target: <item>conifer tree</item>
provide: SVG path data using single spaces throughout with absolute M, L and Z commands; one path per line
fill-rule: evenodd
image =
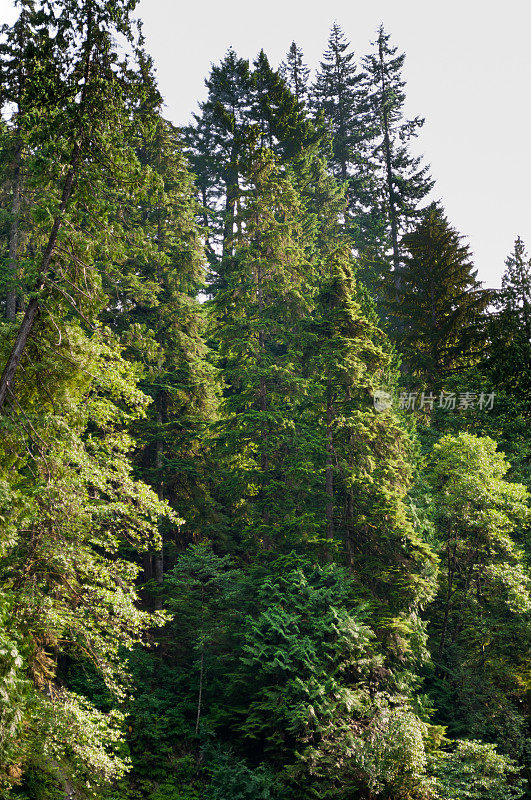
M 529 441 L 530 389 L 531 341 L 529 337 L 531 270 L 531 263 L 522 240 L 518 236 L 512 251 L 506 259 L 501 289 L 492 291 L 493 302 L 487 316 L 487 345 L 481 362 L 477 368 L 486 389 L 495 394 L 495 401 L 489 414 L 477 415 L 472 430 L 479 435 L 487 435 L 495 439 L 510 461 L 512 478 L 531 486 Z
M 327 549 L 338 547 L 355 577 L 378 607 L 376 618 L 392 626 L 408 606 L 410 610 L 432 591 L 433 556 L 413 526 L 405 505 L 410 469 L 405 452 L 408 447 L 407 438 L 392 410 L 375 413 L 372 397 L 390 371 L 390 355 L 382 344 L 381 332 L 362 313 L 355 299 L 348 247 L 344 244 L 328 254 L 323 263 L 327 270 L 322 276 L 310 331 L 308 359 L 313 379 L 311 383 L 312 412 L 320 411 L 320 418 L 314 419 L 317 430 L 323 430 L 320 459 L 325 493 Z M 372 461 L 368 456 L 370 449 L 378 452 L 378 460 Z M 419 620 L 411 618 L 413 629 Z M 404 634 L 410 623 L 404 623 Z
M 0 607 L 8 615 L 7 638 L 12 640 L 12 650 L 0 652 L 0 674 L 9 678 L 0 713 L 0 785 L 4 787 L 27 780 L 34 785 L 49 781 L 66 791 L 89 784 L 89 796 L 108 782 L 122 775 L 128 769 L 123 746 L 124 719 L 117 706 L 124 701 L 130 680 L 120 650 L 141 641 L 155 620 L 139 607 L 134 583 L 139 569 L 124 555 L 124 549 L 142 550 L 157 544 L 157 518 L 172 513 L 147 486 L 133 479 L 130 458 L 133 442 L 125 430 L 130 421 L 143 415 L 148 399 L 136 387 L 135 369 L 122 358 L 118 346 L 110 346 L 97 334 L 89 337 L 76 321 L 69 320 L 63 329 L 65 340 L 57 346 L 56 332 L 40 332 L 41 345 L 30 353 L 41 362 L 25 370 L 25 388 L 2 421 L 0 464 L 2 547 Z M 94 676 L 107 700 L 104 709 L 68 685 L 68 666 L 75 662 Z M 71 370 L 75 359 L 83 369 Z M 54 318 L 62 323 L 56 308 Z
M 283 159 L 289 159 L 300 153 L 316 135 L 299 104 L 295 95 L 290 90 L 280 73 L 272 69 L 263 49 L 253 63 L 252 81 L 253 87 L 252 122 L 258 125 L 261 137 L 261 143 Z
M 355 188 L 359 173 L 364 144 L 367 134 L 367 119 L 368 111 L 362 87 L 364 76 L 358 69 L 354 61 L 354 54 L 349 51 L 350 45 L 338 24 L 334 23 L 331 30 L 327 49 L 324 54 L 312 91 L 312 100 L 315 108 L 323 113 L 325 119 L 332 129 L 333 152 L 332 166 L 334 174 L 339 181 L 344 182 L 350 179 L 353 191 L 352 203 L 356 195 Z
M 403 112 L 405 97 L 402 71 L 405 58 L 404 54 L 397 55 L 397 48 L 390 45 L 390 36 L 380 26 L 372 53 L 364 58 L 363 65 L 366 75 L 363 95 L 370 104 L 370 147 L 372 206 L 376 212 L 375 217 L 377 224 L 376 236 L 380 241 L 381 255 L 391 254 L 394 286 L 397 298 L 400 294 L 400 268 L 401 264 L 400 239 L 411 228 L 411 223 L 419 219 L 419 206 L 433 186 L 426 166 L 422 166 L 422 158 L 411 155 L 408 144 L 409 140 L 417 135 L 424 122 L 422 118 L 404 119 Z
M 152 175 L 141 167 L 135 151 L 140 129 L 139 106 L 151 102 L 156 93 L 130 19 L 133 3 L 65 2 L 30 4 L 39 41 L 51 40 L 37 71 L 23 64 L 25 98 L 14 121 L 14 136 L 23 140 L 24 194 L 29 200 L 24 212 L 24 238 L 17 241 L 17 269 L 23 274 L 16 291 L 26 305 L 14 347 L 14 324 L 9 321 L 0 326 L 0 358 L 17 369 L 4 371 L 0 468 L 2 535 L 2 613 L 10 613 L 11 656 L 2 651 L 1 676 L 8 675 L 16 707 L 0 715 L 0 780 L 4 786 L 22 780 L 35 786 L 48 783 L 68 796 L 82 783 L 89 795 L 128 769 L 123 747 L 123 715 L 112 705 L 123 701 L 129 677 L 119 650 L 143 639 L 152 617 L 139 609 L 134 584 L 138 569 L 124 554 L 158 545 L 157 520 L 165 515 L 178 522 L 170 508 L 132 474 L 130 456 L 134 445 L 127 428 L 144 414 L 149 399 L 138 389 L 138 367 L 126 361 L 117 339 L 100 321 L 108 301 L 107 286 L 148 243 L 127 230 L 123 209 L 136 206 L 152 182 Z M 102 708 L 69 686 L 68 671 L 74 661 L 93 671 L 107 700 Z M 126 37 L 133 55 L 125 59 L 112 42 L 120 34 Z
M 56 30 L 42 71 L 36 68 L 31 80 L 25 84 L 25 96 L 30 98 L 15 120 L 19 135 L 22 127 L 28 139 L 27 146 L 31 154 L 32 172 L 41 191 L 34 198 L 33 217 L 41 223 L 37 253 L 29 261 L 27 268 L 32 278 L 30 288 L 33 294 L 27 305 L 0 380 L 0 408 L 4 405 L 39 312 L 39 294 L 45 292 L 50 283 L 69 296 L 69 289 L 62 286 L 55 273 L 60 251 L 65 252 L 65 229 L 73 225 L 75 220 L 68 218 L 72 206 L 77 203 L 77 214 L 96 183 L 120 167 L 133 175 L 135 170 L 133 155 L 125 140 L 132 127 L 131 111 L 141 91 L 138 70 L 133 66 L 142 44 L 135 40 L 130 3 L 119 1 L 109 3 L 86 1 L 80 7 L 59 0 L 50 4 L 41 4 L 35 17 L 42 38 L 46 38 L 45 31 Z M 131 65 L 118 61 L 112 45 L 112 33 L 125 36 L 134 51 Z M 70 283 L 77 287 L 77 273 L 69 277 Z M 42 113 L 41 101 L 43 97 L 46 114 Z M 100 154 L 99 160 L 93 158 L 94 151 Z M 9 93 L 5 93 L 4 102 L 9 102 Z
M 303 59 L 303 53 L 296 43 L 292 42 L 285 61 L 281 62 L 279 69 L 280 74 L 296 99 L 298 103 L 305 102 L 308 94 L 308 89 L 307 87 L 310 71 Z
M 429 612 L 434 669 L 432 686 L 436 694 L 441 721 L 449 725 L 449 734 L 498 742 L 502 750 L 524 760 L 528 745 L 525 714 L 521 700 L 525 682 L 523 676 L 529 668 L 529 651 L 531 632 L 531 581 L 518 543 L 529 523 L 529 498 L 525 486 L 507 481 L 508 464 L 492 439 L 461 433 L 456 436 L 445 436 L 434 447 L 429 466 L 429 475 L 434 491 L 435 519 L 441 557 L 441 569 L 438 595 Z
M 523 398 L 529 387 L 528 375 L 531 364 L 531 262 L 521 238 L 517 236 L 512 253 L 506 258 L 501 290 L 496 292 L 495 299 L 497 310 L 493 315 L 489 329 L 490 343 L 488 361 L 491 373 L 495 376 L 497 385 Z
M 238 57 L 231 48 L 218 66 L 214 65 L 205 83 L 208 90 L 207 100 L 200 105 L 200 114 L 195 116 L 195 125 L 186 128 L 186 137 L 190 152 L 191 164 L 197 179 L 204 207 L 217 216 L 217 223 L 213 228 L 212 243 L 221 247 L 223 256 L 231 253 L 241 172 L 240 162 L 245 140 L 245 133 L 250 123 L 251 82 L 249 62 Z
M 421 209 L 432 182 L 407 145 L 423 121 L 403 119 L 403 61 L 382 28 L 361 73 L 339 26 L 334 25 L 312 97 L 314 120 L 309 119 L 308 72 L 295 42 L 277 73 L 262 50 L 251 65 L 231 50 L 207 79 L 208 97 L 185 136 L 196 177 L 195 188 L 177 130 L 163 118 L 151 62 L 130 18 L 136 0 L 20 0 L 21 15 L 0 42 L 0 360 L 6 366 L 0 389 L 0 794 L 26 800 L 207 797 L 223 800 L 346 798 L 517 800 L 524 793 L 516 762 L 530 749 L 524 718 L 531 632 L 531 585 L 525 559 L 530 512 L 525 487 L 507 481 L 509 466 L 492 441 L 463 434 L 441 438 L 411 491 L 415 442 L 392 406 L 398 368 L 370 297 L 357 277 L 373 260 L 392 266 L 395 299 L 385 311 L 410 371 L 431 389 L 475 376 L 502 393 L 505 407 L 490 414 L 447 414 L 446 427 L 496 429 L 525 472 L 529 402 L 531 262 L 518 238 L 498 294 L 481 289 L 467 249 L 438 206 Z M 210 301 L 201 304 L 206 256 L 211 267 Z M 440 435 L 433 416 L 420 441 Z M 493 297 L 497 306 L 485 323 L 485 309 Z M 143 649 L 150 628 L 156 648 Z
M 53 48 L 47 27 L 42 26 L 34 8 L 27 3 L 21 3 L 20 14 L 10 30 L 7 24 L 1 28 L 6 40 L 0 45 L 1 99 L 2 109 L 9 103 L 15 109 L 9 125 L 5 125 L 2 132 L 4 156 L 10 155 L 3 161 L 8 173 L 3 176 L 3 183 L 8 189 L 10 208 L 8 247 L 6 262 L 7 271 L 4 279 L 5 311 L 6 320 L 14 322 L 17 302 L 17 279 L 20 280 L 18 265 L 19 243 L 22 235 L 23 217 L 23 197 L 25 146 L 29 131 L 24 130 L 27 120 L 27 113 L 39 103 L 47 107 L 46 91 L 42 91 L 43 84 L 53 95 L 53 82 L 55 67 L 53 60 Z
M 194 536 L 199 516 L 205 516 L 208 503 L 201 441 L 215 407 L 215 375 L 207 360 L 204 310 L 196 297 L 204 285 L 204 244 L 196 222 L 197 208 L 191 176 L 183 157 L 180 139 L 175 127 L 157 115 L 140 149 L 139 157 L 158 179 L 148 196 L 133 212 L 130 224 L 138 225 L 150 247 L 137 254 L 110 290 L 116 292 L 117 302 L 110 305 L 105 315 L 110 325 L 119 332 L 131 362 L 144 365 L 140 386 L 152 400 L 146 419 L 136 425 L 134 431 L 137 442 L 137 461 L 141 476 L 187 520 L 173 531 L 173 547 L 179 547 L 182 540 Z M 146 561 L 146 578 L 154 577 L 162 583 L 164 567 L 161 551 Z M 166 550 L 171 551 L 169 532 Z
M 224 499 L 232 506 L 240 532 L 239 536 L 267 549 L 284 546 L 285 539 L 294 543 L 295 530 L 302 536 L 296 513 L 302 475 L 298 476 L 293 462 L 298 456 L 295 423 L 301 386 L 300 369 L 296 368 L 298 322 L 308 311 L 312 293 L 311 279 L 303 247 L 303 217 L 301 205 L 289 174 L 284 175 L 270 150 L 258 149 L 250 152 L 246 180 L 250 187 L 242 201 L 240 233 L 235 242 L 235 254 L 226 268 L 227 289 L 216 296 L 213 307 L 216 318 L 214 337 L 219 343 L 219 355 L 226 392 L 220 442 L 227 464 L 226 491 L 230 485 L 231 494 Z
M 482 314 L 490 301 L 490 295 L 477 280 L 477 270 L 473 269 L 469 247 L 463 244 L 457 231 L 450 226 L 441 208 L 433 203 L 415 230 L 403 238 L 402 302 L 392 307 L 392 319 L 407 366 L 413 374 L 424 378 L 431 388 L 439 388 L 445 377 L 479 359 L 486 340 Z
M 251 69 L 248 61 L 238 58 L 234 50 L 230 50 L 219 66 L 214 66 L 206 84 L 209 91 L 207 101 L 200 106 L 201 113 L 195 116 L 195 124 L 186 128 L 185 135 L 190 153 L 191 166 L 196 176 L 203 206 L 207 210 L 203 220 L 209 229 L 210 259 L 214 272 L 213 291 L 224 286 L 223 257 L 231 255 L 243 174 L 243 161 L 250 143 L 258 141 L 282 157 L 289 158 L 301 151 L 307 141 L 316 135 L 294 96 L 278 72 L 272 69 L 264 52 L 259 54 Z
M 348 242 L 339 235 L 338 202 L 331 191 L 326 204 L 321 182 L 321 216 L 313 219 L 296 188 L 296 177 L 284 176 L 269 155 L 260 150 L 248 179 L 252 189 L 246 201 L 242 235 L 228 271 L 230 290 L 215 297 L 214 306 L 218 322 L 213 338 L 219 341 L 220 368 L 227 387 L 219 449 L 226 459 L 222 505 L 231 507 L 233 537 L 243 530 L 246 538 L 273 549 L 305 545 L 328 557 L 346 558 L 370 596 L 398 615 L 417 596 L 429 591 L 430 555 L 408 520 L 403 501 L 408 485 L 408 466 L 401 453 L 404 437 L 392 415 L 375 416 L 371 390 L 389 364 L 388 357 L 376 343 L 379 333 L 364 317 L 355 302 Z M 363 467 L 369 447 L 378 447 L 381 456 L 379 464 Z M 385 548 L 381 539 L 382 524 L 378 515 L 385 505 Z M 420 574 L 410 582 L 402 570 L 407 561 L 410 572 Z

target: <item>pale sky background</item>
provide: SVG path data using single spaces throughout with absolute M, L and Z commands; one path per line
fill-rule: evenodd
M 148 49 L 154 58 L 161 91 L 166 101 L 165 115 L 178 125 L 188 122 L 199 101 L 205 98 L 204 80 L 212 63 L 218 63 L 231 45 L 240 56 L 253 60 L 262 47 L 275 67 L 283 59 L 293 39 L 302 48 L 307 64 L 315 70 L 325 49 L 331 24 L 338 21 L 359 57 L 368 52 L 378 26 L 382 22 L 401 52 L 406 52 L 407 114 L 427 118 L 414 148 L 425 156 L 436 182 L 433 198 L 442 200 L 450 221 L 470 242 L 480 279 L 490 286 L 499 285 L 505 259 L 519 233 L 531 251 L 531 1 L 509 0 L 491 5 L 481 0 L 377 0 L 373 4 L 342 0 L 329 0 L 311 5 L 301 0 L 269 0 L 268 4 L 238 0 L 198 0 L 178 3 L 174 0 L 140 0 L 138 14 L 143 20 Z M 14 16 L 12 0 L 0 0 L 1 20 L 10 22 Z

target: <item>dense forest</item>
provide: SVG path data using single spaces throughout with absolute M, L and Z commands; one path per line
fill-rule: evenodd
M 178 129 L 162 115 L 163 103 L 132 0 L 18 0 L 19 19 L 0 36 L 0 795 L 18 800 L 499 800 L 531 798 L 529 709 L 531 665 L 530 507 L 531 459 L 531 261 L 519 236 L 505 263 L 501 290 L 483 287 L 463 236 L 449 222 L 429 169 L 413 145 L 424 119 L 405 117 L 404 56 L 383 26 L 359 56 L 337 23 L 313 77 L 296 42 L 276 69 L 262 50 L 251 63 L 231 49 L 212 69 L 192 124 Z

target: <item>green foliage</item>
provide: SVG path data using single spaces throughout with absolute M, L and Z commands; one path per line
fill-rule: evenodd
M 518 768 L 513 760 L 498 753 L 493 745 L 473 740 L 465 740 L 456 743 L 452 752 L 439 752 L 434 767 L 436 792 L 435 797 L 444 800 L 508 800 L 512 798 L 521 798 L 524 793 L 523 789 L 525 782 L 518 777 Z
M 372 163 L 374 171 L 374 197 L 377 204 L 376 208 L 382 216 L 389 247 L 390 243 L 393 208 L 396 215 L 397 233 L 402 235 L 409 229 L 411 222 L 421 215 L 420 204 L 432 188 L 434 183 L 429 174 L 429 168 L 422 165 L 422 158 L 411 154 L 408 142 L 417 135 L 425 120 L 419 117 L 404 119 L 405 83 L 402 73 L 406 54 L 397 54 L 397 48 L 390 45 L 391 36 L 380 26 L 371 51 L 363 60 L 363 69 L 366 74 L 366 90 L 370 107 L 370 125 L 372 129 Z
M 459 235 L 449 225 L 440 208 L 432 204 L 414 231 L 404 237 L 402 243 L 405 253 L 401 276 L 401 302 L 393 311 L 399 345 L 404 357 L 405 370 L 427 384 L 431 389 L 448 388 L 443 382 L 454 372 L 478 361 L 486 345 L 486 333 L 482 315 L 490 300 L 490 293 L 482 289 L 471 264 L 469 247 L 461 244 Z
M 23 655 L 14 659 L 22 674 L 32 679 L 28 702 L 17 710 L 24 718 L 23 739 L 31 731 L 29 746 L 30 765 L 44 770 L 51 754 L 62 765 L 58 774 L 72 772 L 79 780 L 87 766 L 93 773 L 93 782 L 122 774 L 125 765 L 120 756 L 106 753 L 120 743 L 122 718 L 117 711 L 103 714 L 62 686 L 57 667 L 58 654 L 91 659 L 112 692 L 122 697 L 127 674 L 119 654 L 119 646 L 130 647 L 152 622 L 150 615 L 138 609 L 134 581 L 138 569 L 119 552 L 125 541 L 138 548 L 144 547 L 150 537 L 156 537 L 156 519 L 167 510 L 146 486 L 133 481 L 128 456 L 132 443 L 123 430 L 124 422 L 142 412 L 146 401 L 133 384 L 128 366 L 107 348 L 92 341 L 93 353 L 84 348 L 85 365 L 101 374 L 100 382 L 63 385 L 62 411 L 32 409 L 28 401 L 19 418 L 5 421 L 1 466 L 4 481 L 14 483 L 19 500 L 10 511 L 9 522 L 18 533 L 7 544 L 1 570 L 3 582 L 14 604 L 10 622 L 22 643 Z M 9 725 L 10 707 L 6 706 L 7 717 L 2 716 L 2 725 Z M 29 439 L 31 450 L 22 446 Z M 105 369 L 97 362 L 104 357 Z
M 350 800 L 497 800 L 522 797 L 521 768 L 529 751 L 526 716 L 531 668 L 531 589 L 526 553 L 530 520 L 527 490 L 509 478 L 528 474 L 529 260 L 519 238 L 484 328 L 488 294 L 479 288 L 467 252 L 439 208 L 419 209 L 433 182 L 407 145 L 423 120 L 404 120 L 403 61 L 382 28 L 361 72 L 337 23 L 312 91 L 300 49 L 294 44 L 278 73 L 262 51 L 251 65 L 231 50 L 207 79 L 208 96 L 184 137 L 196 178 L 193 182 L 178 131 L 162 117 L 151 64 L 131 17 L 136 0 L 21 0 L 18 22 L 3 29 L 0 47 L 0 297 L 6 321 L 0 324 L 0 362 L 7 363 L 17 340 L 22 354 L 0 413 L 0 794 L 20 800 Z M 374 403 L 375 392 L 396 387 L 399 358 L 422 381 L 498 391 L 501 406 L 483 419 L 476 409 L 442 419 L 436 410 L 416 426 Z M 394 351 L 377 323 L 376 308 L 394 327 L 402 354 Z M 517 458 L 512 472 L 493 438 Z M 394 303 L 383 308 L 390 275 L 394 278 Z
M 310 71 L 303 60 L 303 52 L 293 41 L 286 56 L 286 60 L 281 63 L 279 71 L 293 95 L 299 103 L 304 102 L 308 92 L 307 85 Z
M 331 162 L 336 177 L 343 182 L 349 180 L 349 204 L 354 208 L 359 199 L 356 195 L 356 189 L 362 182 L 359 172 L 364 167 L 359 153 L 367 138 L 367 120 L 368 104 L 360 85 L 365 75 L 358 70 L 354 60 L 354 54 L 349 51 L 350 44 L 338 24 L 334 23 L 331 29 L 327 48 L 325 52 L 311 92 L 312 104 L 318 112 L 322 113 L 332 131 L 333 155 Z
M 24 730 L 27 718 L 30 711 L 32 685 L 26 676 L 22 641 L 19 633 L 10 621 L 13 610 L 13 598 L 3 591 L 0 596 L 0 699 L 2 711 L 0 718 L 0 790 L 7 789 L 19 771 L 16 766 L 27 754 L 27 735 Z
M 210 779 L 204 795 L 205 800 L 257 800 L 288 800 L 291 796 L 290 792 L 279 780 L 272 770 L 262 765 L 254 769 L 250 767 L 242 760 L 237 758 L 231 753 L 219 747 L 212 747 L 206 750 L 207 768 L 210 774 Z
M 435 495 L 435 521 L 441 549 L 440 591 L 430 611 L 431 644 L 435 661 L 434 691 L 438 698 L 443 721 L 449 725 L 451 734 L 478 736 L 496 740 L 506 752 L 521 755 L 526 749 L 525 721 L 521 713 L 521 700 L 528 686 L 531 621 L 530 583 L 521 550 L 512 538 L 529 519 L 528 493 L 524 486 L 505 481 L 508 465 L 492 440 L 462 433 L 457 436 L 445 436 L 434 447 L 430 468 L 430 473 Z
M 148 69 L 140 80 L 141 51 L 130 21 L 131 3 L 24 4 L 22 18 L 7 33 L 1 68 L 8 76 L 2 107 L 16 97 L 18 104 L 8 127 L 18 159 L 13 179 L 12 197 L 23 188 L 24 201 L 11 220 L 10 242 L 18 243 L 9 265 L 16 268 L 18 309 L 37 303 L 40 312 L 23 347 L 22 360 L 2 411 L 0 461 L 1 503 L 3 516 L 1 579 L 11 613 L 2 668 L 15 707 L 2 704 L 0 727 L 13 735 L 1 752 L 3 782 L 21 785 L 30 795 L 78 788 L 95 797 L 103 784 L 123 775 L 129 764 L 124 744 L 122 703 L 126 695 L 128 676 L 120 649 L 144 640 L 147 628 L 163 618 L 139 609 L 135 581 L 139 569 L 130 560 L 131 550 L 141 550 L 158 539 L 157 520 L 173 512 L 132 475 L 130 424 L 144 415 L 149 400 L 138 387 L 139 366 L 127 361 L 113 333 L 101 323 L 100 315 L 107 302 L 103 277 L 120 268 L 138 243 L 129 237 L 115 208 L 142 196 L 151 179 L 148 170 L 142 170 L 134 150 L 138 104 L 152 89 Z M 70 690 L 64 679 L 65 664 L 73 660 L 90 661 L 114 698 L 114 706 L 101 711 L 89 699 Z M 12 347 L 16 326 L 11 319 L 0 327 L 0 350 L 4 364 Z M 134 56 L 124 61 L 114 49 L 113 35 L 126 36 Z M 29 68 L 20 87 L 20 66 Z M 36 44 L 44 44 L 38 58 Z
M 229 731 L 249 758 L 256 759 L 258 753 L 297 797 L 311 797 L 319 787 L 320 796 L 346 796 L 351 786 L 381 788 L 400 798 L 405 786 L 419 788 L 425 765 L 424 742 L 426 730 L 400 693 L 400 684 L 379 653 L 374 634 L 368 625 L 370 614 L 359 602 L 353 585 L 346 572 L 336 566 L 315 567 L 304 558 L 279 560 L 255 586 L 250 613 L 241 620 L 239 661 L 224 704 L 217 713 L 222 732 Z

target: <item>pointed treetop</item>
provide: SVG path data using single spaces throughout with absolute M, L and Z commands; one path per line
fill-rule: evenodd
M 279 72 L 292 92 L 295 96 L 298 102 L 303 102 L 307 94 L 307 86 L 310 70 L 304 62 L 302 50 L 293 41 L 286 56 L 286 60 L 280 63 Z
M 505 271 L 502 277 L 502 292 L 508 301 L 513 300 L 515 305 L 521 305 L 525 298 L 528 303 L 531 295 L 531 262 L 524 243 L 520 236 L 517 236 L 512 252 L 505 261 Z

